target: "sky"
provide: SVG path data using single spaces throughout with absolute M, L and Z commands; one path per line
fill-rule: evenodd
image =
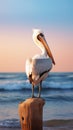
M 57 65 L 53 66 L 52 72 L 73 72 L 73 0 L 0 0 L 0 72 L 25 72 L 25 65 L 26 59 L 30 58 L 39 53 L 40 54 L 41 52 L 39 48 L 35 45 L 32 39 L 32 29 L 37 28 L 42 30 L 43 31 L 48 44 L 53 54 L 56 64 Z

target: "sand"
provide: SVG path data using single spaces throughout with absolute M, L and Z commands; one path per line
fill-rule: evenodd
M 47 120 L 49 121 L 44 121 L 43 124 L 43 130 L 73 130 L 73 120 L 49 120 L 51 121 Z M 1 129 L 0 127 L 0 130 L 21 130 L 21 128 L 6 128 L 2 127 Z
M 48 127 L 48 129 L 43 129 L 46 130 L 73 130 L 73 120 L 51 120 L 49 121 L 44 121 L 44 124 L 43 122 L 44 127 Z

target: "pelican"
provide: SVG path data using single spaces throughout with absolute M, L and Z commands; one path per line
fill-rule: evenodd
M 39 85 L 39 92 L 38 96 L 40 99 L 42 86 L 42 81 L 47 77 L 49 72 L 52 68 L 52 64 L 56 65 L 55 64 L 55 62 L 53 56 L 49 47 L 45 39 L 45 37 L 42 31 L 38 29 L 34 29 L 33 32 L 33 40 L 34 42 L 41 50 L 42 51 L 40 55 L 35 55 L 35 56 L 31 58 L 26 60 L 26 74 L 29 80 L 32 85 L 32 97 L 34 97 L 34 86 Z

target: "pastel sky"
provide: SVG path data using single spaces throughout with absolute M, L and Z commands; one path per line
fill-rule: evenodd
M 0 0 L 0 72 L 24 72 L 25 70 L 25 63 L 26 59 L 31 57 L 39 53 L 41 53 L 40 49 L 35 45 L 32 39 L 32 30 L 33 28 L 37 28 L 41 29 L 44 33 L 48 44 L 49 45 L 54 57 L 56 64 L 53 68 L 52 71 L 57 72 L 68 72 L 68 71 L 72 72 L 73 70 L 73 0 Z

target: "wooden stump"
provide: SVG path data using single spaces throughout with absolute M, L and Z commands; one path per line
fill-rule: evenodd
M 43 128 L 43 106 L 45 103 L 45 101 L 41 98 L 30 98 L 25 101 L 20 103 L 19 106 L 19 113 L 21 126 L 22 130 L 42 130 Z

